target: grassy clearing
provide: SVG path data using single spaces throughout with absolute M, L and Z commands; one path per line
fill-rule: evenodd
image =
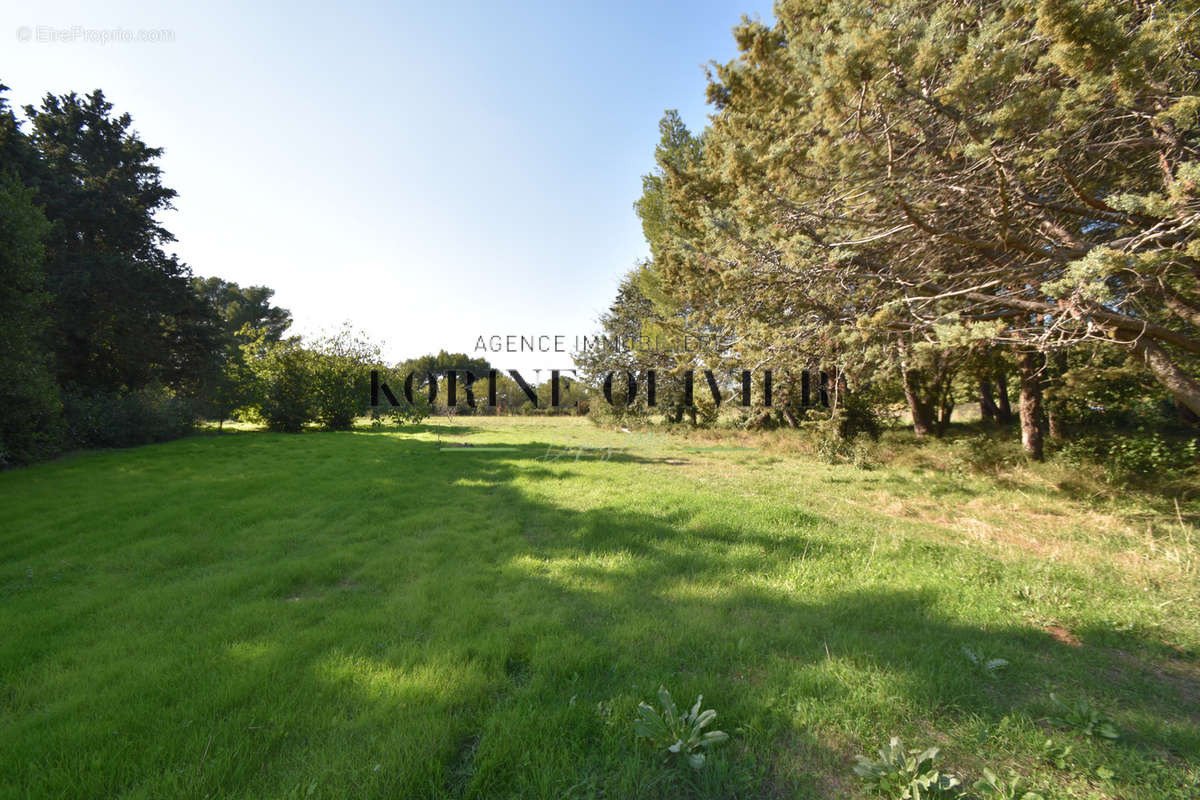
M 678 439 L 601 431 L 578 419 L 470 419 L 397 431 L 284 435 L 237 431 L 130 450 L 87 454 L 0 475 L 0 797 L 858 797 L 852 758 L 900 735 L 909 746 L 939 745 L 941 766 L 974 781 L 983 766 L 1014 768 L 1050 797 L 1195 798 L 1200 774 L 1200 619 L 1193 506 L 1169 513 L 1158 500 L 1114 496 L 1072 501 L 1048 467 L 985 477 L 936 469 L 937 459 L 869 470 L 824 465 L 768 435 Z M 703 771 L 669 766 L 632 732 L 638 702 L 652 702 L 661 683 L 685 706 L 701 693 L 733 740 L 714 750 Z M 1115 744 L 1051 726 L 1051 690 L 1068 699 L 1086 697 L 1121 728 Z M 1011 662 L 998 678 L 971 666 L 961 648 Z M 1042 758 L 1046 738 L 1074 747 L 1062 768 Z

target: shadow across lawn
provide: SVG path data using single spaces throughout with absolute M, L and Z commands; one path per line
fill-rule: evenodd
M 386 434 L 394 436 L 405 436 L 421 434 L 427 434 L 451 436 L 460 436 L 481 433 L 484 429 L 476 425 L 465 424 L 460 422 L 453 422 L 432 420 L 427 422 L 406 424 L 398 426 L 391 424 L 385 424 L 378 426 L 367 424 L 355 428 L 353 434 Z
M 946 577 L 941 564 L 955 552 L 940 545 L 877 555 L 869 533 L 810 511 L 700 495 L 662 461 L 615 450 L 605 462 L 546 460 L 547 441 L 445 453 L 436 441 L 362 431 L 347 435 L 205 437 L 0 476 L 0 499 L 29 509 L 0 540 L 0 564 L 37 552 L 32 578 L 3 573 L 4 637 L 0 783 L 30 795 L 470 797 L 855 797 L 850 759 L 898 732 L 933 743 L 948 730 L 990 731 L 1013 725 L 1012 754 L 1029 762 L 1044 733 L 1033 721 L 1048 716 L 1048 688 L 1102 700 L 1131 734 L 1112 751 L 1129 760 L 1148 754 L 1193 761 L 1200 756 L 1194 656 L 1179 653 L 1170 676 L 1145 661 L 1146 642 L 1130 633 L 1083 631 L 1078 645 L 996 612 L 980 623 L 955 610 L 958 592 L 978 592 L 985 607 L 997 593 Z M 661 767 L 660 756 L 630 734 L 637 702 L 653 700 L 660 683 L 684 706 L 701 694 L 733 737 L 702 772 Z M 967 668 L 963 646 L 1012 664 L 998 682 Z M 952 739 L 946 749 L 967 757 L 971 744 Z M 893 580 L 877 572 L 883 559 L 895 559 Z

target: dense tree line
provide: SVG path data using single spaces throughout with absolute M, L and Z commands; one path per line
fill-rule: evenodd
M 216 336 L 215 319 L 189 286 L 187 268 L 162 249 L 172 237 L 157 221 L 157 213 L 168 207 L 175 193 L 163 185 L 155 162 L 161 151 L 146 146 L 132 130 L 129 115 L 116 115 L 99 90 L 85 97 L 48 95 L 39 107 L 24 108 L 27 131 L 0 97 L 0 167 L 5 195 L 5 321 L 16 329 L 4 336 L 3 456 L 7 462 L 21 462 L 72 444 L 93 444 L 125 416 L 131 422 L 151 404 L 152 386 L 181 397 L 192 389 Z
M 196 277 L 167 248 L 175 239 L 159 220 L 176 194 L 163 184 L 157 161 L 162 151 L 141 141 L 128 114 L 117 114 L 99 89 L 87 95 L 47 95 L 39 106 L 25 106 L 20 121 L 0 91 L 0 343 L 0 464 L 24 463 L 72 447 L 117 446 L 164 439 L 187 432 L 198 417 L 224 419 L 236 408 L 251 405 L 256 387 L 243 350 L 251 342 L 273 346 L 291 322 L 288 311 L 272 306 L 270 289 Z
M 705 329 L 708 346 L 661 364 L 661 354 L 639 353 L 593 358 L 593 372 L 607 368 L 801 367 L 830 373 L 844 418 L 902 398 L 919 436 L 943 432 L 957 402 L 977 399 L 984 417 L 1003 422 L 1016 408 L 1026 452 L 1040 459 L 1043 436 L 1094 423 L 1101 410 L 1166 399 L 1179 419 L 1193 423 L 1200 412 L 1200 75 L 1200 19 L 1193 2 L 1105 2 L 780 0 L 773 26 L 745 19 L 733 30 L 741 56 L 710 69 L 708 98 L 714 110 L 706 129 L 693 135 L 673 112 L 663 118 L 654 174 L 647 176 L 637 205 L 652 257 L 629 276 L 603 325 L 613 334 L 636 324 L 681 331 Z M 782 424 L 793 424 L 804 414 L 784 387 L 777 412 Z

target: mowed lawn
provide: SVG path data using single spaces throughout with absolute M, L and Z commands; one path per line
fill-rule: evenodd
M 1015 769 L 1048 797 L 1179 798 L 1200 796 L 1200 611 L 1196 532 L 1187 513 L 1071 500 L 1049 480 L 985 478 L 920 469 L 833 467 L 778 446 L 779 437 L 667 438 L 598 430 L 583 419 L 457 419 L 412 428 L 294 435 L 236 431 L 121 451 L 83 454 L 0 475 L 0 796 L 17 798 L 867 797 L 853 769 L 855 754 L 873 752 L 896 734 L 910 747 L 940 746 L 939 765 L 972 783 L 983 769 Z M 703 771 L 671 763 L 632 732 L 638 702 L 654 702 L 660 684 L 688 707 L 699 693 L 732 739 L 714 750 Z M 1055 724 L 1050 691 L 1071 703 L 1083 697 L 1120 728 L 1115 743 Z M 967 660 L 963 648 L 1010 663 L 994 677 Z M 1073 750 L 1057 764 L 1042 751 L 1047 739 Z

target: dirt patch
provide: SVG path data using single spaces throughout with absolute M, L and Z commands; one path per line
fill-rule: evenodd
M 1053 637 L 1057 642 L 1073 647 L 1078 647 L 1082 646 L 1081 640 L 1068 630 L 1056 624 L 1045 625 L 1043 629 Z

